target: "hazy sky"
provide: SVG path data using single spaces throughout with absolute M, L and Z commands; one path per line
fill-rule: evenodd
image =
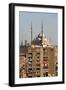
M 58 43 L 58 30 L 57 32 L 58 28 L 58 17 L 57 13 L 48 13 L 42 12 L 44 13 L 40 12 L 42 13 L 38 12 L 26 12 L 20 11 L 19 14 L 19 35 L 20 33 L 19 38 L 20 44 L 22 40 L 23 37 L 23 43 L 26 38 L 29 43 L 31 39 L 30 38 L 31 34 L 30 30 L 31 32 L 31 23 L 32 23 L 33 37 L 34 39 L 41 31 L 41 25 L 43 21 L 43 31 L 47 38 L 52 41 L 56 44 Z

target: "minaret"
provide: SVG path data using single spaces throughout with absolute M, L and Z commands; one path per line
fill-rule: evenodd
M 27 44 L 26 35 L 26 31 L 25 34 L 25 47 Z
M 43 35 L 43 21 L 41 25 L 41 31 Z
M 42 39 L 42 47 L 43 45 L 43 21 L 41 25 L 41 29 Z
M 33 34 L 32 29 L 32 22 L 31 25 L 31 45 L 32 43 L 32 39 L 33 37 L 32 32 Z
M 23 47 L 23 32 L 22 35 L 22 39 L 21 44 Z

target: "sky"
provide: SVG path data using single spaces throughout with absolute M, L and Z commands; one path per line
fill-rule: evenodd
M 30 39 L 31 35 L 31 24 L 32 24 L 33 38 L 34 39 L 41 31 L 41 25 L 43 22 L 43 31 L 46 37 L 50 40 L 55 44 L 57 45 L 58 43 L 58 14 L 56 13 L 52 13 L 38 12 L 26 12 L 20 11 L 19 14 L 19 39 L 20 43 L 19 41 L 20 45 L 23 40 L 23 44 L 25 39 L 29 42 L 31 41 L 31 37 Z

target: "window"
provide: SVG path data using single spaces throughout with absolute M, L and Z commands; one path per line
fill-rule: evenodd
M 40 53 L 36 53 L 39 55 L 40 55 Z
M 31 65 L 29 62 L 28 67 L 32 67 L 32 63 Z
M 39 63 L 40 61 L 40 59 L 37 59 L 36 62 Z
M 32 61 L 32 57 L 27 58 L 30 60 L 28 61 Z
M 28 68 L 29 71 L 33 69 L 32 68 Z
M 36 70 L 40 70 L 40 68 L 36 68 Z
M 40 77 L 40 75 L 37 75 L 37 77 Z
M 44 78 L 46 76 L 48 76 L 48 72 L 47 72 L 43 73 Z
M 40 64 L 35 64 L 38 66 L 40 66 Z
M 32 53 L 28 53 L 31 55 L 32 55 Z
M 44 48 L 43 51 L 44 55 L 48 55 L 48 48 Z
M 46 64 L 48 64 L 48 57 L 43 57 L 43 63 L 46 67 Z
M 46 61 L 48 60 L 48 57 L 43 57 L 43 60 Z
M 48 76 L 48 72 L 46 72 L 46 76 Z
M 32 57 L 32 53 L 28 53 L 29 58 Z
M 48 64 L 45 63 L 43 67 L 43 69 L 48 69 Z
M 30 64 L 32 64 L 32 61 L 27 62 Z
M 30 78 L 33 76 L 28 76 Z
M 36 53 L 36 57 L 39 58 L 40 58 L 40 53 Z

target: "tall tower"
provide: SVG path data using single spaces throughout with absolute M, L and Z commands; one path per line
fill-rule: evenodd
M 27 44 L 26 35 L 26 31 L 25 34 L 25 47 Z
M 23 31 L 22 34 L 22 38 L 21 45 L 23 45 Z
M 31 25 L 31 43 L 32 45 L 32 40 L 33 36 L 32 33 L 33 35 L 32 28 L 32 22 Z
M 42 47 L 43 45 L 43 21 L 41 25 L 41 29 L 42 39 Z

